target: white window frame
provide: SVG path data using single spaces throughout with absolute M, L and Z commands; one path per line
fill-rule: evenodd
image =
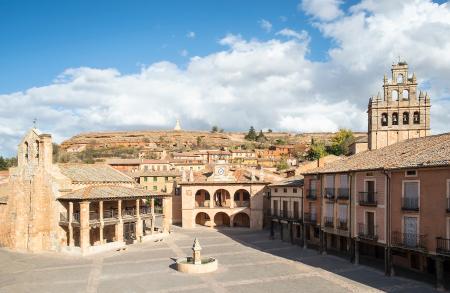
M 405 183 L 409 183 L 407 182 L 414 183 L 418 183 L 418 207 L 420 210 L 420 200 L 421 194 L 420 190 L 421 186 L 420 185 L 420 180 L 402 180 L 402 202 L 405 197 Z
M 402 225 L 401 229 L 402 233 L 407 233 L 404 231 L 405 225 L 405 218 L 407 217 L 411 217 L 416 218 L 417 224 L 416 231 L 416 235 L 421 235 L 419 234 L 420 228 L 420 216 L 416 214 L 406 214 L 402 216 Z

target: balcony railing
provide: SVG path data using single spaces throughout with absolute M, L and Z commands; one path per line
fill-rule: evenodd
M 103 218 L 106 219 L 114 219 L 118 218 L 118 210 L 112 209 L 108 210 L 104 210 L 103 213 Z
M 325 188 L 324 198 L 325 196 L 325 198 L 330 200 L 334 200 L 335 196 L 335 189 L 333 188 Z
M 366 206 L 376 206 L 377 204 L 376 192 L 359 192 L 359 205 Z
M 334 221 L 333 217 L 324 217 L 324 225 L 327 227 L 332 227 L 330 228 L 334 227 Z
M 395 246 L 411 249 L 416 249 L 425 250 L 426 248 L 426 235 L 417 234 L 413 233 L 403 233 L 396 231 L 395 230 L 392 234 L 392 245 Z
M 306 190 L 306 198 L 312 200 L 318 199 L 317 198 L 317 190 L 315 189 L 310 189 Z
M 67 213 L 60 213 L 60 222 L 69 222 L 69 219 Z M 79 213 L 73 213 L 72 222 L 77 223 L 79 223 Z
M 338 192 L 337 197 L 339 199 L 349 199 L 349 188 L 338 188 Z
M 358 237 L 362 239 L 376 241 L 378 238 L 378 234 L 377 230 L 378 230 L 376 225 L 367 225 L 360 223 L 358 223 Z
M 348 223 L 347 219 L 339 219 L 338 224 L 338 228 L 339 230 L 343 230 L 347 231 L 348 229 Z
M 403 198 L 402 199 L 402 210 L 418 211 L 419 209 L 419 199 L 415 197 L 405 197 Z
M 317 214 L 315 213 L 310 213 L 306 212 L 305 214 L 304 212 L 304 218 L 305 222 L 311 223 L 312 224 L 316 224 L 317 222 Z
M 292 220 L 296 221 L 301 220 L 301 216 L 299 212 L 295 212 L 291 210 L 284 210 L 278 211 L 271 209 L 270 214 L 271 217 L 277 219 Z
M 122 217 L 133 217 L 137 214 L 136 213 L 134 208 L 130 208 L 126 209 L 123 209 L 122 212 Z
M 96 212 L 89 212 L 89 220 L 92 221 L 99 221 L 99 214 Z
M 210 202 L 208 201 L 196 201 L 196 206 L 199 207 L 203 208 L 204 207 L 208 207 L 210 206 Z
M 140 207 L 140 215 L 146 215 L 151 214 L 151 209 L 148 207 Z
M 241 201 L 235 201 L 235 206 L 238 207 L 248 207 L 250 206 L 250 202 L 249 201 L 245 201 L 239 202 Z
M 163 207 L 155 206 L 154 209 L 154 213 L 157 214 L 163 214 Z
M 437 237 L 436 240 L 436 252 L 441 254 L 450 255 L 450 239 L 443 238 L 441 237 Z

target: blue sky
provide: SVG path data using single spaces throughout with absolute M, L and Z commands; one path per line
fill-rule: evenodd
M 367 100 L 381 90 L 382 78 L 399 55 L 410 64 L 410 73 L 416 72 L 421 88 L 428 91 L 432 98 L 432 133 L 450 132 L 450 54 L 450 5 L 444 1 L 418 0 L 413 1 L 393 0 L 282 0 L 114 1 L 12 1 L 0 0 L 0 154 L 14 155 L 17 143 L 37 117 L 40 130 L 52 134 L 57 143 L 81 132 L 94 131 L 144 129 L 172 129 L 176 119 L 180 119 L 184 129 L 209 130 L 214 124 L 228 131 L 246 131 L 251 124 L 258 129 L 298 132 L 335 131 L 342 127 L 364 132 L 367 127 Z
M 321 36 L 301 10 L 297 9 L 298 1 L 294 0 L 272 1 L 265 0 L 251 1 L 231 0 L 173 1 L 45 1 L 0 1 L 0 48 L 0 93 L 7 93 L 47 84 L 67 68 L 85 66 L 101 68 L 115 67 L 123 73 L 136 72 L 141 64 L 149 64 L 162 60 L 167 60 L 181 65 L 185 64 L 192 55 L 204 55 L 219 50 L 218 40 L 228 33 L 240 34 L 244 37 L 253 37 L 264 40 L 270 37 L 259 25 L 259 21 L 265 19 L 271 22 L 274 30 L 288 26 L 298 30 L 303 29 L 309 30 L 312 38 L 310 58 L 317 61 L 326 57 L 329 41 Z M 195 32 L 195 38 L 185 37 L 190 32 Z M 189 52 L 189 56 L 181 56 L 182 49 Z

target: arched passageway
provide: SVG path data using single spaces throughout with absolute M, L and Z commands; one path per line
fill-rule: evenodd
M 250 220 L 249 216 L 245 213 L 239 213 L 235 215 L 233 219 L 233 226 L 238 227 L 250 227 Z
M 203 212 L 201 212 L 196 215 L 195 222 L 197 225 L 208 226 L 210 225 L 210 218 L 208 214 Z
M 196 207 L 210 207 L 210 196 L 209 192 L 203 189 L 201 189 L 197 191 L 195 195 L 195 203 Z
M 221 212 L 218 212 L 214 217 L 214 222 L 215 226 L 230 226 L 230 220 L 229 216 L 225 213 Z
M 218 189 L 214 194 L 214 205 L 217 207 L 230 207 L 231 203 L 230 196 L 230 194 L 227 190 L 223 189 Z
M 247 190 L 243 189 L 238 189 L 234 194 L 234 202 L 236 207 L 250 207 L 250 194 Z

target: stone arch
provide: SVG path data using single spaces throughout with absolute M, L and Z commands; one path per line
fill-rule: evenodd
M 398 99 L 398 95 L 399 95 L 397 90 L 393 90 L 391 94 L 392 98 L 393 101 L 397 101 Z
M 210 204 L 211 200 L 210 195 L 208 191 L 204 189 L 200 189 L 196 191 L 195 196 L 195 206 L 198 207 L 210 207 Z
M 388 124 L 388 114 L 386 113 L 382 113 L 381 118 L 381 125 L 383 126 L 387 126 Z
M 214 215 L 214 223 L 216 227 L 219 226 L 230 226 L 230 217 L 224 212 L 219 212 Z
M 37 139 L 35 142 L 34 148 L 35 154 L 35 158 L 39 159 L 37 158 L 39 158 L 39 154 L 40 150 L 39 142 Z
M 402 99 L 405 100 L 409 100 L 409 91 L 406 89 L 405 88 L 402 92 Z
M 236 207 L 250 207 L 250 192 L 247 190 L 242 188 L 237 190 L 236 190 L 233 197 L 234 202 Z
M 245 227 L 249 228 L 250 226 L 250 218 L 248 214 L 244 212 L 242 212 L 235 214 L 233 217 L 233 226 L 236 227 Z
M 392 125 L 398 125 L 398 113 L 396 112 L 395 111 L 392 115 Z
M 219 189 L 215 191 L 213 201 L 214 199 L 214 205 L 217 207 L 230 207 L 231 203 L 231 199 L 230 194 L 227 190 L 223 189 Z
M 29 145 L 27 141 L 25 141 L 24 144 L 24 157 L 27 162 L 29 159 Z
M 420 124 L 420 113 L 419 111 L 415 111 L 413 114 L 413 123 L 416 124 Z
M 198 212 L 195 218 L 195 224 L 205 226 L 209 226 L 211 221 L 210 217 L 207 213 L 203 212 Z
M 408 112 L 404 112 L 403 115 L 403 124 L 409 124 L 409 114 Z

